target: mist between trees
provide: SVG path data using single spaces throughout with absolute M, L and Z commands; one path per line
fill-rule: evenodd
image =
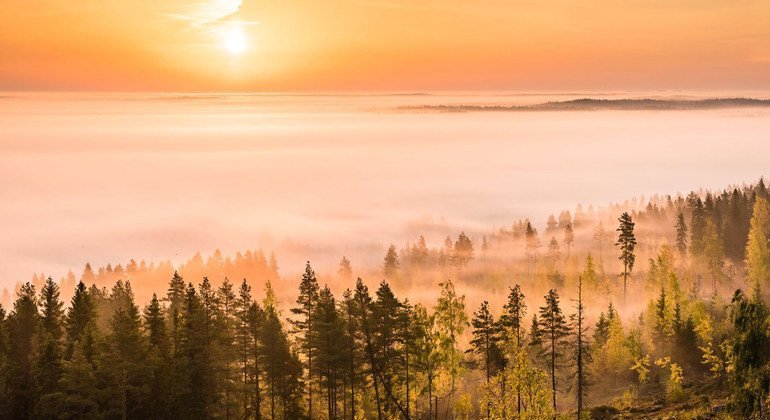
M 72 272 L 58 283 L 42 274 L 17 287 L 14 299 L 5 290 L 0 313 L 0 417 L 7 418 L 247 418 L 284 419 L 499 418 L 715 416 L 764 417 L 770 385 L 767 292 L 770 279 L 770 204 L 763 180 L 756 184 L 726 190 L 637 200 L 597 210 L 579 208 L 549 217 L 541 234 L 529 219 L 474 237 L 461 233 L 432 248 L 419 234 L 415 243 L 388 247 L 380 267 L 359 268 L 342 256 L 337 273 L 316 274 L 309 261 L 299 278 L 281 277 L 277 257 L 253 250 L 227 258 L 218 251 L 205 260 L 200 254 L 175 269 L 169 262 L 86 267 L 79 280 Z

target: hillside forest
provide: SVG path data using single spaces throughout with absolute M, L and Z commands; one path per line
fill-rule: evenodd
M 293 269 L 298 275 L 282 275 L 277 256 L 257 248 L 227 256 L 218 250 L 205 258 L 199 253 L 183 263 L 137 261 L 97 267 L 90 264 L 59 279 L 40 273 L 0 295 L 0 419 L 379 419 L 708 418 L 767 418 L 770 389 L 770 193 L 761 178 L 757 183 L 711 191 L 633 199 L 606 207 L 563 210 L 538 223 L 527 218 L 485 231 L 455 231 L 439 240 L 415 231 L 411 242 L 386 246 L 377 266 L 360 266 L 341 254 L 334 269 L 315 270 L 313 260 Z

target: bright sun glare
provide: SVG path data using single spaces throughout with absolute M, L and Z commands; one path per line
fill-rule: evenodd
M 241 25 L 233 25 L 227 28 L 226 28 L 223 34 L 223 46 L 227 52 L 233 55 L 238 55 L 243 53 L 247 48 L 247 39 Z

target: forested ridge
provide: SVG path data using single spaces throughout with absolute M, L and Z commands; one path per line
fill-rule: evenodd
M 94 269 L 88 263 L 78 279 L 72 272 L 58 281 L 37 273 L 31 282 L 18 284 L 13 299 L 6 290 L 0 311 L 0 418 L 35 418 L 416 419 L 479 418 L 505 419 L 646 417 L 699 418 L 766 418 L 770 385 L 770 314 L 767 303 L 770 292 L 770 195 L 762 179 L 754 185 L 635 200 L 598 209 L 578 207 L 549 217 L 541 230 L 527 218 L 486 232 L 460 232 L 432 247 L 418 234 L 414 243 L 389 246 L 379 267 L 357 268 L 344 256 L 334 273 L 317 274 L 309 261 L 300 276 L 280 276 L 277 257 L 257 249 L 226 258 L 219 250 L 206 259 L 198 254 L 183 264 L 137 262 Z

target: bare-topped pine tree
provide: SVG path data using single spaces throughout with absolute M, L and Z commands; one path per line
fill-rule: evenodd
M 618 219 L 620 223 L 618 228 L 619 236 L 616 244 L 620 247 L 621 255 L 618 257 L 623 264 L 624 269 L 622 274 L 623 278 L 623 291 L 624 305 L 626 300 L 627 282 L 628 276 L 632 270 L 635 262 L 635 255 L 634 253 L 637 242 L 634 233 L 634 228 L 635 224 L 628 212 L 624 212 Z

